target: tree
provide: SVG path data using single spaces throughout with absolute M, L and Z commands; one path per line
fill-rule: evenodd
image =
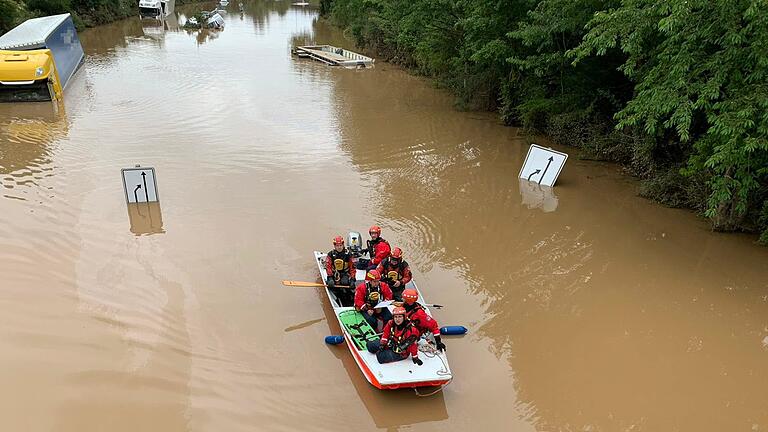
M 16 25 L 22 14 L 22 7 L 14 0 L 0 0 L 0 34 L 5 33 Z
M 71 11 L 71 4 L 70 0 L 27 0 L 27 8 L 32 11 L 36 11 L 42 15 L 50 15 L 64 13 Z
M 620 7 L 596 14 L 589 24 L 589 31 L 581 45 L 571 53 L 577 63 L 594 54 L 603 55 L 616 47 L 628 56 L 620 69 L 637 83 L 634 97 L 616 116 L 619 128 L 637 125 L 656 137 L 671 132 L 691 149 L 684 175 L 691 176 L 704 174 L 710 192 L 705 212 L 717 229 L 729 230 L 738 228 L 746 214 L 759 212 L 767 198 L 768 161 L 768 16 L 764 13 L 765 1 L 738 0 L 726 2 L 714 2 L 706 0 L 623 0 Z

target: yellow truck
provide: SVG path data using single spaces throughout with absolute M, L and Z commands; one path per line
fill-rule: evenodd
M 0 37 L 0 102 L 51 101 L 61 100 L 63 91 L 70 80 L 84 62 L 84 53 L 70 14 L 57 15 L 32 19 L 26 21 Z

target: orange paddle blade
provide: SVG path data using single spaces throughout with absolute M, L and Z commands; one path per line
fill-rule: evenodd
M 283 279 L 282 284 L 286 286 L 303 287 L 323 287 L 326 286 L 322 283 L 313 282 L 295 281 L 288 280 L 284 280 Z

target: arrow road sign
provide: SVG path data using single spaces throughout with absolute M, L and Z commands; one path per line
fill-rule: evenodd
M 138 203 L 159 202 L 159 198 L 154 168 L 150 167 L 145 167 L 135 166 L 137 167 L 122 169 L 121 171 L 126 201 L 129 203 Z M 138 193 L 143 190 L 143 194 Z
M 149 202 L 148 190 L 147 186 L 146 177 L 146 172 L 142 171 L 141 174 L 144 187 L 145 197 L 145 202 Z
M 554 185 L 568 157 L 566 153 L 560 152 L 534 144 L 533 143 L 530 147 L 524 163 L 519 175 L 520 178 L 546 186 L 550 186 Z
M 553 156 L 550 156 L 546 167 L 542 175 L 539 179 L 539 182 L 537 183 L 541 184 L 542 180 L 546 175 L 551 163 L 553 162 L 554 158 Z

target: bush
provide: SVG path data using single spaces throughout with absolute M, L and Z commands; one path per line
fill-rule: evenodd
M 0 0 L 0 34 L 5 33 L 16 25 L 22 16 L 22 6 L 13 0 Z
M 672 166 L 658 171 L 655 175 L 641 182 L 640 195 L 646 198 L 652 199 L 670 207 L 679 208 L 687 208 L 692 206 L 690 188 L 692 187 L 690 178 L 683 176 L 680 172 L 680 167 Z
M 768 245 L 768 198 L 763 203 L 761 214 L 759 220 L 759 228 L 762 232 L 762 233 L 759 239 L 760 243 L 765 244 L 763 245 Z
M 69 12 L 71 11 L 71 4 L 70 0 L 27 0 L 27 8 L 38 13 L 43 16 L 51 15 Z

